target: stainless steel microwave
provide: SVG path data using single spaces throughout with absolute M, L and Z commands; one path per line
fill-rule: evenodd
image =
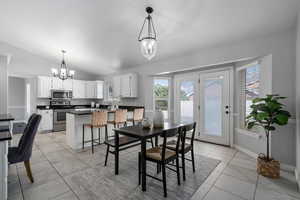
M 70 90 L 51 90 L 51 98 L 54 99 L 71 99 L 73 96 L 72 91 Z

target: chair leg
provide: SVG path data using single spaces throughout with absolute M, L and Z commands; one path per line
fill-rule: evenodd
M 101 141 L 100 139 L 101 133 L 100 135 L 101 131 L 101 128 L 98 128 L 98 138 L 99 146 Z
M 154 147 L 153 138 L 151 138 L 151 143 L 153 149 Z
M 141 183 L 141 157 L 140 159 L 141 155 L 139 153 L 138 158 L 138 180 L 139 186 Z
M 180 185 L 180 174 L 179 161 L 178 155 L 177 154 L 176 161 L 176 167 L 177 177 L 178 185 Z
M 83 124 L 83 129 L 82 142 L 82 149 L 84 149 L 84 144 L 85 132 L 84 133 L 85 129 L 84 125 Z
M 182 158 L 182 167 L 183 177 L 183 181 L 187 180 L 186 179 L 185 172 L 185 155 L 183 151 L 182 155 L 181 160 Z
M 162 170 L 163 182 L 164 196 L 165 197 L 167 197 L 167 192 L 166 177 L 166 167 L 164 163 L 162 165 Z
M 194 154 L 194 150 L 192 147 L 191 154 L 192 158 L 192 162 L 193 172 L 195 172 L 195 165 Z
M 105 158 L 105 162 L 104 166 L 107 166 L 107 163 L 109 151 L 109 145 L 107 145 L 107 149 Z
M 92 149 L 92 153 L 94 153 L 94 140 L 93 127 L 91 127 L 91 137 Z
M 28 161 L 24 161 L 24 164 L 26 169 L 27 175 L 31 182 L 32 184 L 34 181 L 32 174 L 30 163 L 29 159 Z

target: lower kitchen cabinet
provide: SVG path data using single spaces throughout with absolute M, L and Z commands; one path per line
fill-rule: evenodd
M 37 113 L 41 115 L 42 117 L 39 127 L 39 131 L 52 131 L 53 129 L 53 110 L 49 109 L 39 109 L 38 108 Z

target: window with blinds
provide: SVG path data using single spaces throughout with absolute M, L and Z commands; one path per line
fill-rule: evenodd
M 242 67 L 239 71 L 239 87 L 240 85 L 239 94 L 239 104 L 240 128 L 245 128 L 246 121 L 246 117 L 249 115 L 252 110 L 251 109 L 252 100 L 260 96 L 260 66 L 258 62 L 254 62 L 254 63 L 249 64 Z

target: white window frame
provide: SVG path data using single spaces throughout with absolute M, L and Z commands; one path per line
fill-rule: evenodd
M 247 130 L 247 129 L 244 124 L 245 124 L 246 116 L 246 102 L 240 103 L 242 102 L 241 99 L 241 87 L 242 87 L 240 83 L 241 83 L 241 73 L 246 70 L 246 69 L 251 67 L 254 65 L 259 64 L 260 69 L 259 73 L 260 73 L 259 81 L 260 83 L 259 94 L 260 98 L 262 96 L 261 87 L 262 89 L 261 78 L 261 61 L 262 60 L 258 59 L 257 60 L 250 62 L 242 66 L 237 68 L 237 88 L 238 94 L 237 92 L 237 97 L 238 107 L 237 105 L 238 113 L 238 125 L 239 129 L 243 129 Z M 247 77 L 243 77 L 244 81 L 246 81 L 245 78 Z
M 172 80 L 171 77 L 153 77 L 152 84 L 152 89 L 153 105 L 153 112 L 155 112 L 156 108 L 155 100 L 167 100 L 168 102 L 168 114 L 167 118 L 164 119 L 166 120 L 170 120 L 171 108 L 171 104 L 170 106 L 171 100 L 171 83 L 172 85 L 171 80 Z M 158 80 L 156 79 L 161 80 L 168 80 L 168 98 L 156 98 L 154 94 L 154 84 L 155 80 Z

